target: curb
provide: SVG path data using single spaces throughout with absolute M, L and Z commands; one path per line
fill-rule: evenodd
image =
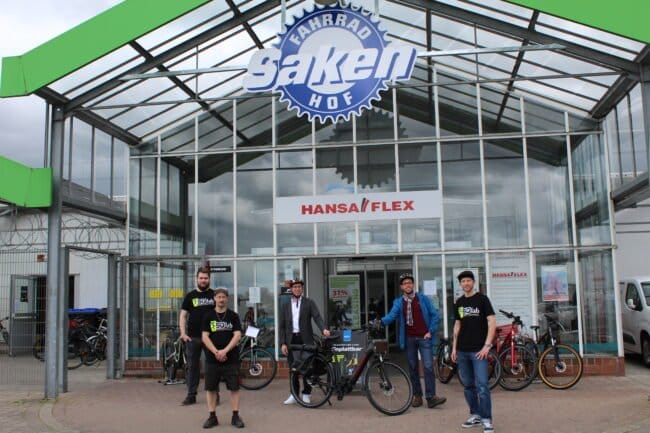
M 54 407 L 56 400 L 45 400 L 41 406 L 38 415 L 40 420 L 47 426 L 49 430 L 59 433 L 80 433 L 80 431 L 71 429 L 61 424 L 53 415 Z

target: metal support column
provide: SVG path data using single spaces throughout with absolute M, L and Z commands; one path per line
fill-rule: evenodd
M 58 351 L 57 358 L 58 392 L 63 393 L 68 392 L 68 382 L 67 359 L 68 353 L 67 349 L 68 343 L 68 307 L 69 281 L 68 277 L 69 273 L 69 247 L 63 247 L 59 249 L 61 254 L 60 261 L 60 274 L 59 278 L 61 290 L 59 298 L 58 313 L 57 340 Z
M 108 258 L 108 277 L 107 300 L 107 348 L 106 357 L 107 379 L 115 379 L 115 357 L 115 351 L 117 340 L 117 292 L 117 261 L 115 255 L 109 253 Z
M 648 169 L 647 173 L 650 187 L 650 65 L 644 65 L 640 67 L 641 71 L 641 83 L 643 114 L 643 121 L 645 141 L 647 164 Z
M 61 291 L 59 274 L 60 274 L 61 219 L 62 204 L 61 189 L 63 166 L 64 132 L 64 113 L 62 107 L 56 105 L 53 109 L 52 118 L 52 135 L 50 151 L 50 160 L 52 171 L 52 204 L 48 210 L 48 244 L 46 308 L 46 326 L 45 333 L 46 339 L 45 364 L 45 398 L 54 398 L 58 395 L 57 360 L 58 345 L 57 332 L 59 301 Z

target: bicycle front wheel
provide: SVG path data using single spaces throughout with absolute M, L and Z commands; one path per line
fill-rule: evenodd
M 451 346 L 447 343 L 441 343 L 438 348 L 436 357 L 434 365 L 435 373 L 441 383 L 446 384 L 452 379 L 456 369 L 456 364 L 451 361 Z
M 87 342 L 83 341 L 76 340 L 68 343 L 67 364 L 67 369 L 70 370 L 75 369 L 83 365 L 83 359 L 87 356 L 91 349 Z
M 534 380 L 536 369 L 536 360 L 535 356 L 529 349 L 522 345 L 515 345 L 514 348 L 508 347 L 499 355 L 499 359 L 502 369 L 501 377 L 499 383 L 503 389 L 513 391 L 518 391 L 523 389 L 529 385 Z
M 175 351 L 173 343 L 169 340 L 166 340 L 163 345 L 160 356 L 162 371 L 162 375 L 164 383 L 174 381 L 176 378 L 176 368 Z
M 240 365 L 239 371 L 240 375 L 240 384 L 244 389 L 253 390 L 257 390 L 265 387 L 273 380 L 277 372 L 277 362 L 272 354 L 267 350 L 260 347 L 253 347 L 255 348 L 244 350 L 239 357 Z
M 297 403 L 306 408 L 316 408 L 321 406 L 328 401 L 333 392 L 335 384 L 335 372 L 333 367 L 323 356 L 315 356 L 305 361 L 299 368 L 290 370 L 290 385 L 291 393 Z
M 393 416 L 402 414 L 410 407 L 413 397 L 412 385 L 407 373 L 399 366 L 391 362 L 381 362 L 377 361 L 367 369 L 364 383 L 367 397 L 371 404 L 379 411 L 387 415 Z
M 572 347 L 562 344 L 558 344 L 548 348 L 542 353 L 538 362 L 538 370 L 541 380 L 548 386 L 554 389 L 567 389 L 575 385 L 580 379 L 583 373 L 583 364 L 582 359 L 578 353 Z
M 500 381 L 502 374 L 502 367 L 495 350 L 491 350 L 488 354 L 487 361 L 488 359 L 488 383 L 489 389 L 494 389 Z M 458 371 L 458 379 L 461 385 L 465 386 L 461 375 Z

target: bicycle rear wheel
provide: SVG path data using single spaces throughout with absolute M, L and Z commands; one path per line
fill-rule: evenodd
M 538 362 L 538 370 L 541 380 L 548 386 L 554 389 L 567 389 L 575 385 L 580 379 L 583 373 L 583 364 L 582 359 L 578 353 L 570 346 L 562 344 L 558 344 L 548 348 L 542 353 Z
M 87 342 L 83 341 L 75 340 L 68 342 L 67 365 L 68 370 L 75 369 L 83 365 L 85 355 L 86 357 L 91 350 Z
M 522 345 L 514 345 L 514 352 L 512 347 L 508 347 L 499 355 L 499 359 L 502 369 L 501 377 L 499 383 L 503 389 L 513 391 L 518 391 L 523 389 L 532 383 L 536 372 L 536 357 L 529 349 Z
M 277 362 L 274 356 L 266 349 L 259 347 L 254 347 L 243 351 L 239 356 L 240 366 L 239 370 L 240 376 L 240 384 L 244 389 L 253 390 L 257 390 L 265 387 L 273 380 L 277 372 Z
M 335 383 L 335 374 L 333 366 L 322 356 L 314 356 L 302 363 L 301 367 L 290 371 L 290 387 L 291 393 L 297 403 L 306 408 L 316 408 L 321 406 L 328 401 L 334 389 Z M 305 394 L 306 390 L 310 394 Z
M 440 343 L 438 348 L 434 365 L 435 373 L 441 383 L 446 384 L 452 379 L 457 367 L 456 364 L 451 361 L 451 347 L 449 343 Z
M 160 356 L 161 362 L 163 381 L 164 383 L 171 382 L 175 381 L 176 377 L 176 368 L 175 351 L 173 343 L 169 340 L 166 340 L 163 345 Z
M 391 362 L 381 362 L 377 361 L 370 366 L 366 371 L 365 382 L 366 395 L 371 404 L 379 411 L 387 415 L 393 416 L 402 414 L 410 407 L 413 397 L 413 391 L 409 377 L 405 371 L 399 366 Z

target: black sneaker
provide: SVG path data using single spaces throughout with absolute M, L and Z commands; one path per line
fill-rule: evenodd
M 218 425 L 218 418 L 215 416 L 210 415 L 204 423 L 203 426 L 203 428 L 207 429 L 208 428 L 212 428 Z
M 189 395 L 185 397 L 181 404 L 184 406 L 195 404 L 196 404 L 196 397 L 194 396 L 189 396 Z
M 237 415 L 233 415 L 232 417 L 231 424 L 236 427 L 239 428 L 244 428 L 245 426 L 245 425 L 242 419 Z
M 429 408 L 433 408 L 446 402 L 447 399 L 444 397 L 433 396 L 433 397 L 427 399 L 427 407 Z

